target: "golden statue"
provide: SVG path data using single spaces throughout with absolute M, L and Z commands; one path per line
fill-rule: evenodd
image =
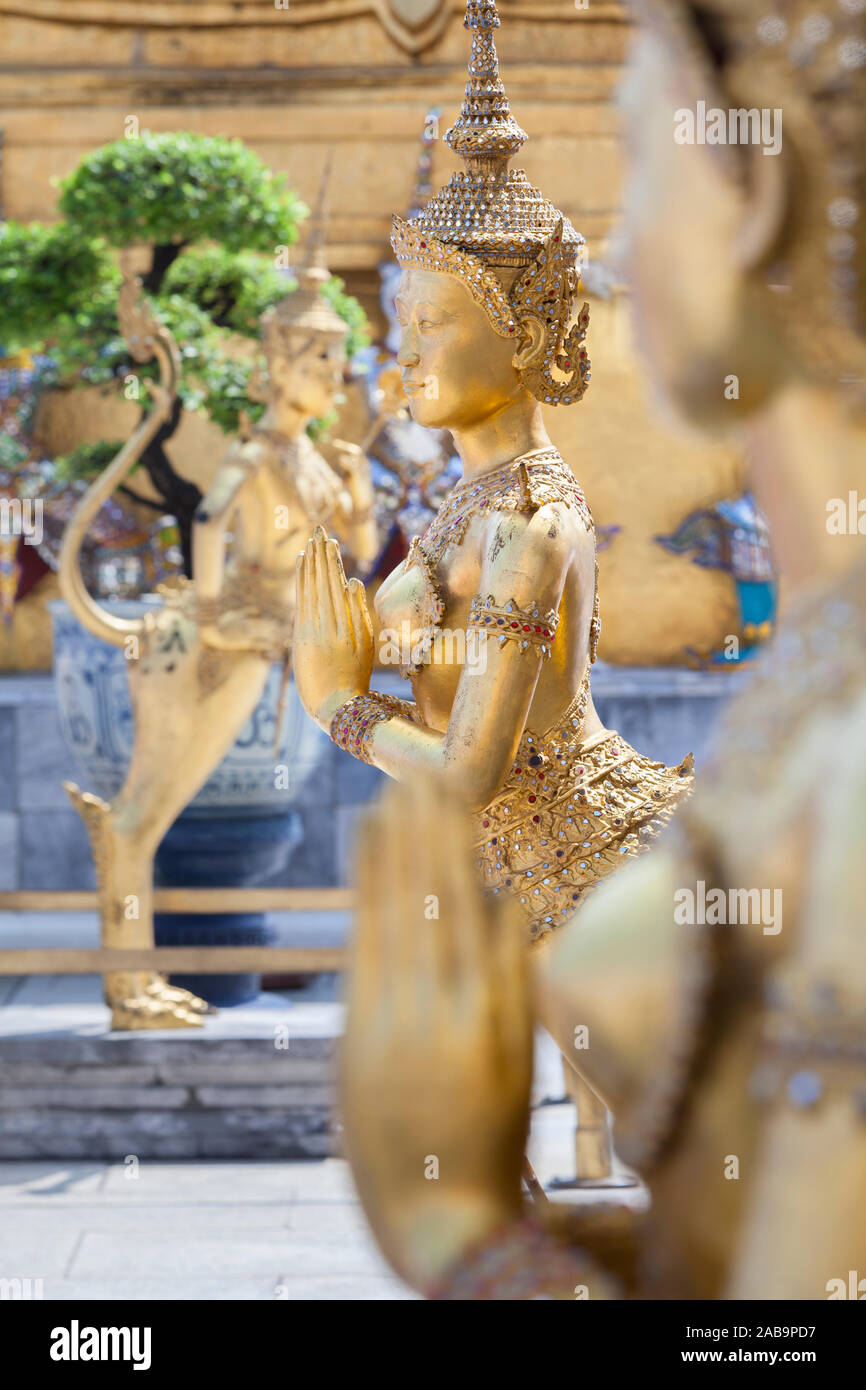
M 510 161 L 528 137 L 510 114 L 493 37 L 500 18 L 490 0 L 467 0 L 465 26 L 473 33 L 468 80 L 461 114 L 444 139 L 467 165 L 408 222 L 395 216 L 392 245 L 402 272 L 395 303 L 402 336 L 397 359 L 414 421 L 451 432 L 464 475 L 375 597 L 380 660 L 396 659 L 412 683 L 413 703 L 369 690 L 374 640 L 362 585 L 345 581 L 338 547 L 319 527 L 299 559 L 298 612 L 294 657 L 298 694 L 310 714 L 341 747 L 398 779 L 425 768 L 439 769 L 475 813 L 473 836 L 485 887 L 518 900 L 533 943 L 550 934 L 599 881 L 648 844 L 690 788 L 692 757 L 672 769 L 641 756 L 619 734 L 603 727 L 592 702 L 589 675 L 599 639 L 598 563 L 593 522 L 583 491 L 547 435 L 541 407 L 581 401 L 591 376 L 586 347 L 587 305 L 573 318 L 584 239 Z M 611 1180 L 607 1116 L 595 1097 L 575 1079 L 572 1053 L 565 1081 L 577 1098 L 586 1135 L 578 1142 L 578 1177 Z
M 459 1298 L 520 1298 L 557 1290 L 564 1297 L 819 1299 L 862 1296 L 866 1249 L 862 1196 L 866 1174 L 866 990 L 862 858 L 866 829 L 866 565 L 849 504 L 866 485 L 866 22 L 862 5 L 795 0 L 780 17 L 753 0 L 650 0 L 624 100 L 632 175 L 625 223 L 640 330 L 656 380 L 681 412 L 714 433 L 733 423 L 742 430 L 759 502 L 770 518 L 786 599 L 779 631 L 751 686 L 730 704 L 714 757 L 663 843 L 605 883 L 564 927 L 541 962 L 535 997 L 540 1016 L 567 1049 L 577 1024 L 589 1030 L 580 1065 L 616 1114 L 618 1149 L 649 1182 L 653 1207 L 642 1225 L 611 1205 L 570 1213 L 566 1243 L 522 1215 L 520 1176 L 528 1115 L 532 1006 L 529 975 L 512 915 L 479 895 L 460 817 L 438 785 L 393 790 L 360 841 L 360 909 L 343 1070 L 346 1141 L 364 1207 L 385 1253 L 402 1276 L 424 1292 Z M 675 111 L 696 93 L 714 112 L 783 111 L 784 148 L 766 157 L 759 145 L 678 144 L 672 139 Z M 722 383 L 731 371 L 741 380 L 739 403 L 726 399 Z M 429 1155 L 439 1155 L 439 1181 L 425 1180 Z M 424 916 L 428 894 L 439 895 L 438 919 Z
M 66 788 L 89 828 L 98 878 L 103 945 L 131 949 L 153 947 L 152 879 L 154 854 L 167 830 L 229 750 L 260 699 L 272 662 L 282 662 L 288 680 L 298 547 L 316 522 L 325 521 L 339 533 L 363 567 L 375 559 L 377 544 L 368 462 L 355 447 L 335 442 L 335 465 L 327 464 L 306 433 L 310 420 L 328 414 L 344 378 L 346 326 L 321 293 L 328 276 L 318 224 L 304 265 L 295 271 L 299 287 L 262 316 L 267 368 L 267 408 L 259 424 L 230 447 L 196 515 L 193 533 L 194 582 L 164 594 L 164 606 L 140 618 L 120 618 L 103 609 L 86 591 L 77 560 L 83 537 L 96 511 L 132 467 L 170 409 L 177 389 L 178 361 L 174 340 L 139 301 L 136 281 L 126 276 L 119 306 L 120 326 L 137 360 L 158 357 L 162 383 L 154 388 L 155 406 L 134 435 L 84 497 L 66 532 L 60 566 L 62 593 L 82 624 L 92 633 L 126 650 L 136 738 L 125 784 L 110 804 L 69 784 Z M 154 975 L 108 974 L 104 983 L 115 1029 L 182 1027 L 199 1024 L 207 1005 Z
M 486 887 L 518 899 L 534 941 L 556 928 L 593 885 L 646 844 L 690 786 L 691 760 L 672 770 L 640 756 L 618 734 L 603 727 L 592 703 L 589 675 L 599 635 L 596 546 L 591 514 L 574 474 L 548 440 L 541 405 L 579 402 L 589 382 L 586 304 L 572 323 L 583 237 L 509 162 L 527 138 L 510 114 L 492 36 L 500 17 L 490 0 L 467 0 L 465 26 L 473 32 L 468 85 L 460 118 L 444 138 L 466 164 L 413 220 L 394 219 L 392 246 L 403 271 L 395 303 L 402 332 L 398 360 L 414 421 L 452 431 L 464 478 L 446 498 L 427 530 L 375 595 L 381 659 L 388 661 L 389 643 L 412 685 L 413 703 L 369 690 L 374 640 L 362 585 L 345 581 L 338 546 L 318 528 L 300 559 L 294 665 L 299 696 L 310 714 L 340 746 L 398 779 L 424 768 L 439 768 L 475 813 L 473 834 Z

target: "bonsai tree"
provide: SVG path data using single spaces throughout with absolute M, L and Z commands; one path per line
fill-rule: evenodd
M 81 312 L 100 290 L 107 296 L 116 291 L 120 281 L 120 275 L 101 238 L 83 236 L 76 228 L 64 223 L 47 226 L 36 223 L 25 225 L 9 221 L 0 226 L 0 343 L 4 354 L 11 355 L 33 347 L 49 337 L 56 322 L 64 316 Z
M 180 422 L 182 409 L 204 408 L 225 432 L 236 430 L 241 409 L 255 418 L 258 411 L 247 402 L 246 387 L 253 367 L 259 315 L 294 287 L 277 263 L 296 240 L 305 206 L 239 141 L 181 132 L 122 139 L 91 153 L 61 185 L 60 210 L 66 220 L 53 227 L 8 225 L 0 232 L 0 341 L 7 352 L 26 347 L 51 354 L 54 382 L 63 386 L 89 384 L 112 385 L 149 409 L 148 385 L 156 366 L 132 362 L 117 323 L 116 308 L 120 276 L 112 250 L 147 244 L 151 261 L 142 278 L 158 314 L 173 332 L 182 353 L 181 389 L 173 414 L 143 454 L 141 461 L 162 501 L 148 504 L 177 518 L 186 569 L 190 572 L 192 518 L 202 495 L 197 486 L 174 470 L 167 447 Z M 350 354 L 366 341 L 364 312 L 335 277 L 326 288 L 336 309 L 346 320 Z M 238 350 L 238 338 L 250 340 L 246 353 Z

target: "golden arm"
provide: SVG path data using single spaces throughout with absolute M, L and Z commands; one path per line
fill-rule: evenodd
M 336 453 L 334 465 L 343 483 L 346 498 L 350 504 L 348 511 L 339 506 L 333 516 L 332 523 L 337 536 L 346 547 L 362 573 L 369 573 L 379 554 L 379 541 L 374 512 L 374 491 L 368 458 L 359 447 L 340 440 L 333 440 L 332 447 Z

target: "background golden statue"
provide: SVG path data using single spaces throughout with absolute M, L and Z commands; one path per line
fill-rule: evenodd
M 128 471 L 170 408 L 176 387 L 177 350 L 169 335 L 137 301 L 134 283 L 127 278 L 120 307 L 121 325 L 133 351 L 145 359 L 157 353 L 164 378 L 153 410 L 129 443 L 87 493 L 65 536 L 60 570 L 64 596 L 84 626 L 127 652 L 136 741 L 124 786 L 110 804 L 69 785 L 67 789 L 89 828 L 98 876 L 103 945 L 131 948 L 153 946 L 152 858 L 167 830 L 231 747 L 260 698 L 273 661 L 283 661 L 288 679 L 295 588 L 294 567 L 298 546 L 316 522 L 325 521 L 343 537 L 362 568 L 373 562 L 377 547 L 369 472 L 364 457 L 350 445 L 334 444 L 335 466 L 327 464 L 305 431 L 311 420 L 328 414 L 344 377 L 346 325 L 320 292 L 328 277 L 316 228 L 306 264 L 295 271 L 299 287 L 262 317 L 268 367 L 267 410 L 258 425 L 230 448 L 196 515 L 193 538 L 195 582 L 165 593 L 164 606 L 140 619 L 112 616 L 86 593 L 77 555 L 91 517 Z M 159 977 L 115 975 L 105 978 L 113 1028 L 195 1026 L 206 1006 L 185 991 L 170 989 Z
M 56 214 L 53 181 L 70 173 L 85 150 L 125 134 L 133 112 L 143 131 L 168 132 L 183 126 L 208 135 L 236 132 L 312 206 L 321 173 L 323 141 L 335 150 L 328 261 L 366 308 L 376 342 L 387 329 L 379 307 L 379 265 L 389 232 L 388 210 L 405 208 L 414 170 L 417 133 L 431 104 L 450 111 L 466 79 L 461 0 L 408 0 L 436 17 L 415 27 L 396 22 L 392 0 L 298 0 L 278 9 L 255 0 L 197 0 L 152 11 L 128 0 L 88 0 L 62 7 L 0 0 L 8 57 L 0 76 L 0 108 L 4 109 L 3 201 L 9 218 L 51 220 Z M 532 141 L 525 151 L 527 173 L 586 235 L 593 254 L 583 285 L 592 313 L 595 380 L 581 412 L 544 410 L 551 438 L 565 460 L 577 460 L 600 537 L 599 582 L 605 617 L 599 658 L 616 664 L 666 666 L 721 650 L 729 636 L 742 634 L 737 577 L 657 542 L 677 532 L 685 519 L 743 493 L 743 455 L 729 444 L 678 434 L 654 412 L 632 339 L 628 295 L 618 256 L 624 154 L 616 98 L 633 21 L 631 6 L 615 0 L 580 8 L 571 0 L 510 0 L 499 49 L 511 86 L 532 116 Z M 46 391 L 38 424 L 48 455 L 68 453 L 81 439 L 123 439 L 134 429 L 134 406 L 87 389 L 81 396 Z M 171 444 L 176 471 L 206 491 L 224 447 L 217 427 L 200 412 L 186 411 Z M 350 389 L 338 433 L 357 442 L 367 425 L 364 405 Z M 436 186 L 451 172 L 451 151 L 439 137 L 431 145 Z M 23 641 L 8 647 L 0 629 L 0 662 L 16 660 Z M 50 641 L 45 618 L 41 666 L 50 666 Z M 27 66 L 28 49 L 41 55 L 37 70 Z

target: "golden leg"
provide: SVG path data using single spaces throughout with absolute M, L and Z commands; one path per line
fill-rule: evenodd
M 629 1187 L 637 1185 L 637 1180 L 627 1174 L 615 1172 L 612 1136 L 612 1114 L 586 1080 L 568 1059 L 563 1056 L 563 1068 L 566 1090 L 577 1110 L 577 1119 L 575 1129 L 575 1177 L 568 1180 L 556 1180 L 551 1186 L 556 1189 L 606 1187 Z
M 611 1134 L 610 1114 L 606 1107 L 582 1076 L 564 1059 L 563 1065 L 566 1089 L 577 1110 L 577 1119 L 575 1133 L 575 1174 L 578 1181 L 597 1180 L 611 1177 L 613 1172 L 613 1152 Z
M 99 889 L 102 946 L 114 948 L 153 947 L 153 852 L 140 836 L 118 831 L 112 806 L 95 796 L 82 792 L 73 784 L 65 783 L 65 789 L 84 820 L 90 836 Z M 156 973 L 108 973 L 103 979 L 105 1001 L 111 1009 L 111 1028 L 117 1031 L 188 1027 L 200 1027 L 206 1004 L 186 991 L 172 989 Z

